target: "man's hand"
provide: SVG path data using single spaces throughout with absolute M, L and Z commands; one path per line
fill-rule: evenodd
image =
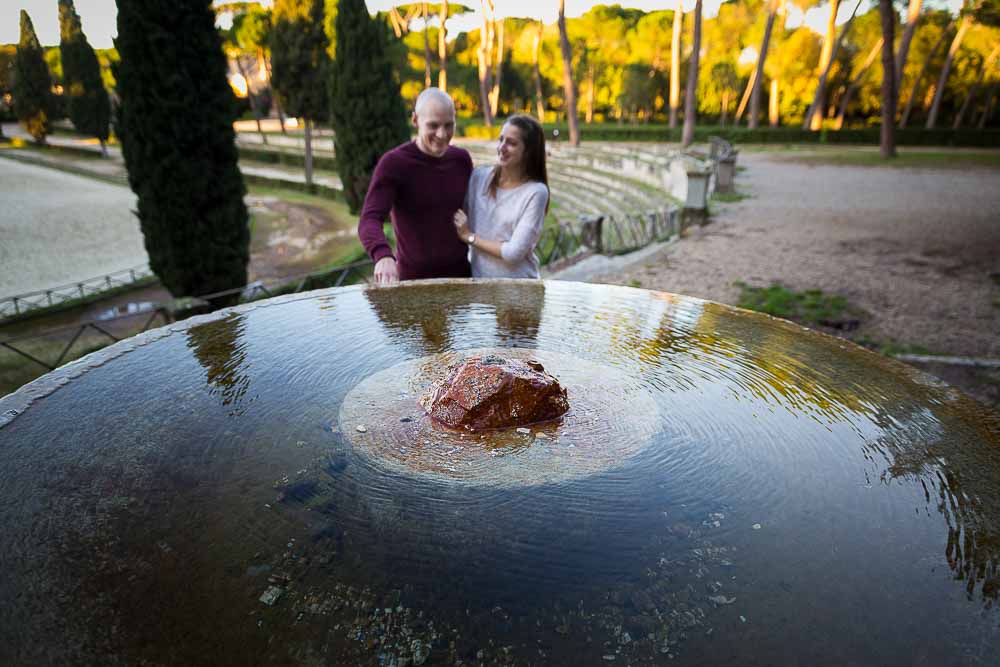
M 382 257 L 375 265 L 374 270 L 374 277 L 376 286 L 382 286 L 393 285 L 399 282 L 396 261 L 392 256 Z

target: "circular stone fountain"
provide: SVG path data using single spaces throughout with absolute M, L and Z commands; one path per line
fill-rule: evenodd
M 427 281 L 378 290 L 347 288 L 279 298 L 148 332 L 77 361 L 0 400 L 0 665 L 72 664 L 589 665 L 719 664 L 987 664 L 1000 646 L 1000 426 L 978 404 L 898 363 L 779 320 L 699 300 L 645 290 L 568 283 Z M 552 422 L 479 433 L 443 428 L 428 420 L 417 400 L 447 365 L 471 354 L 537 359 L 567 390 L 570 410 Z

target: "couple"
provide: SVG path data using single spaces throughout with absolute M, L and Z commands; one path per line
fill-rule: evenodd
M 534 254 L 548 206 L 548 193 L 543 130 L 537 121 L 521 114 L 508 119 L 501 130 L 495 166 L 474 169 L 468 151 L 450 145 L 455 129 L 455 108 L 452 99 L 439 88 L 427 88 L 418 96 L 412 120 L 417 130 L 417 138 L 386 153 L 379 160 L 367 192 L 358 228 L 360 240 L 375 264 L 375 285 L 389 285 L 401 280 L 453 277 L 539 278 L 539 264 Z M 391 217 L 397 247 L 394 255 L 382 229 L 386 217 Z

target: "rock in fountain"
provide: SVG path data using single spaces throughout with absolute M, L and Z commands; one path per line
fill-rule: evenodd
M 446 377 L 433 385 L 420 401 L 426 412 L 434 419 L 449 426 L 473 431 L 521 426 L 555 419 L 566 413 L 569 407 L 566 389 L 536 361 L 511 359 L 495 355 L 471 357 L 451 367 Z

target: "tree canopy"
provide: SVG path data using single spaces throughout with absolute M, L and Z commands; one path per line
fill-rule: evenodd
M 72 0 L 59 0 L 60 24 L 60 51 L 63 74 L 64 95 L 68 97 L 68 115 L 75 128 L 82 133 L 98 138 L 103 146 L 109 137 L 110 114 L 110 102 L 102 80 L 101 68 L 96 54 L 83 33 L 81 20 L 76 11 Z
M 388 150 L 408 140 L 410 135 L 404 104 L 399 92 L 399 83 L 386 53 L 387 29 L 384 23 L 370 17 L 363 0 L 340 0 L 335 26 L 338 37 L 331 78 L 331 120 L 335 135 L 338 172 L 343 183 L 345 196 L 352 212 L 357 212 L 362 205 L 372 173 L 380 156 Z
M 51 130 L 52 108 L 51 77 L 31 20 L 26 11 L 20 10 L 20 38 L 13 64 L 14 83 L 13 88 L 14 112 L 19 121 L 36 142 L 43 143 Z
M 210 0 L 118 0 L 118 36 L 115 43 L 122 58 L 117 69 L 120 103 L 118 128 L 130 186 L 138 197 L 137 212 L 151 268 L 174 296 L 199 296 L 240 287 L 246 283 L 249 238 L 248 215 L 244 202 L 245 188 L 238 166 L 234 132 L 235 100 L 227 79 L 227 65 Z M 238 295 L 220 303 L 237 301 Z

